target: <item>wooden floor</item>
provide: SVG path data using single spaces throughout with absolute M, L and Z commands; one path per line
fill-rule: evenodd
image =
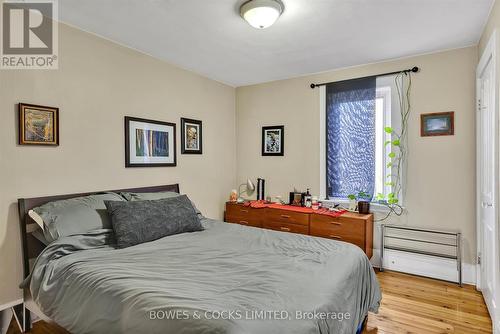
M 381 306 L 378 315 L 370 314 L 364 334 L 394 334 L 413 333 L 417 334 L 446 333 L 461 333 L 465 334 L 486 333 L 492 333 L 490 318 L 481 295 L 471 286 L 458 287 L 456 284 L 398 273 L 386 272 L 378 272 L 377 276 L 381 285 L 383 297 Z M 54 327 L 43 322 L 37 322 L 30 333 L 37 334 L 68 334 L 64 330 Z M 16 334 L 20 333 L 14 321 L 6 334 Z
M 420 333 L 424 334 L 437 333 L 458 333 L 462 334 L 492 333 L 491 321 L 485 304 L 481 294 L 472 286 L 465 286 L 461 288 L 456 284 L 437 280 L 398 273 L 385 271 L 377 274 L 381 286 L 383 299 L 378 314 L 369 314 L 368 325 L 363 333 L 367 334 Z

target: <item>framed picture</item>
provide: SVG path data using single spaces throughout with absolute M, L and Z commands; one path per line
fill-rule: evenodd
M 19 117 L 19 145 L 40 145 L 59 146 L 59 109 L 57 108 L 21 103 L 18 104 Z
M 125 117 L 125 163 L 126 167 L 169 167 L 176 166 L 176 125 L 173 123 L 130 117 Z
M 181 118 L 181 154 L 202 154 L 202 121 L 198 120 L 191 119 L 185 118 Z
M 435 136 L 454 135 L 454 112 L 441 112 L 435 113 L 421 114 L 421 136 Z
M 284 156 L 284 126 L 280 126 L 270 126 L 262 127 L 262 156 Z

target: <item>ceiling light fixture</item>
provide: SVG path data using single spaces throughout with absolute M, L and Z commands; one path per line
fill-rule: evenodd
M 260 29 L 264 29 L 274 24 L 279 17 L 283 13 L 284 5 L 278 0 L 249 0 L 243 4 L 240 8 L 240 13 L 241 17 L 249 23 L 253 27 Z

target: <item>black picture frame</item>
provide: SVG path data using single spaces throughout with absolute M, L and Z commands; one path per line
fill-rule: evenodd
M 185 118 L 181 118 L 181 154 L 203 154 L 203 140 L 202 121 L 193 119 Z M 189 148 L 186 138 L 188 134 L 186 131 L 186 127 L 191 125 L 197 128 L 198 149 Z
M 125 167 L 175 167 L 177 164 L 176 153 L 176 124 L 168 122 L 147 119 L 139 118 L 135 117 L 125 116 L 124 120 L 125 138 Z M 159 125 L 172 128 L 172 143 L 168 143 L 169 147 L 169 152 L 172 151 L 173 153 L 173 162 L 131 162 L 130 141 L 130 122 L 136 122 L 152 124 Z
M 22 103 L 18 103 L 18 145 L 29 145 L 52 146 L 59 146 L 59 108 L 32 104 Z M 27 110 L 33 114 L 40 113 L 52 113 L 51 121 L 52 120 L 49 130 L 50 129 L 52 140 L 48 140 L 42 139 L 38 140 L 26 138 L 26 134 L 27 130 L 26 128 L 27 118 L 26 114 Z
M 280 125 L 278 126 L 263 126 L 262 129 L 261 151 L 262 156 L 284 156 L 284 125 Z M 269 151 L 268 147 L 266 147 L 266 139 L 269 132 L 270 132 L 272 131 L 276 134 L 277 131 L 279 134 L 279 150 L 274 152 Z

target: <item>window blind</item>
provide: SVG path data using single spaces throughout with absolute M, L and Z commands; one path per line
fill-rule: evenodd
M 356 194 L 363 191 L 373 198 L 375 183 L 375 141 L 376 77 L 370 77 L 364 78 L 331 83 L 326 86 L 326 187 L 328 197 L 345 199 L 350 194 Z

